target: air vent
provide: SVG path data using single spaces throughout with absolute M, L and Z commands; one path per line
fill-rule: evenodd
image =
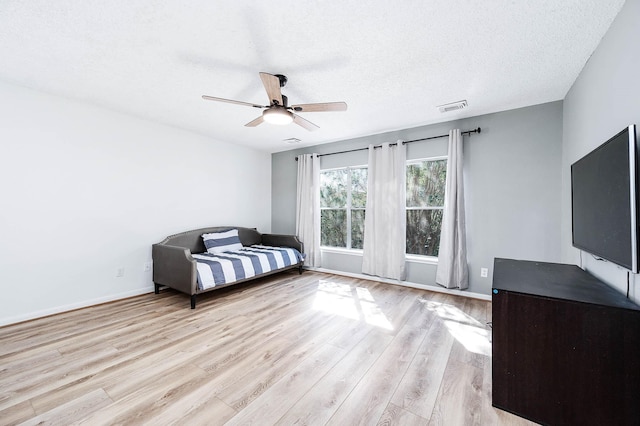
M 459 101 L 447 104 L 441 105 L 437 107 L 441 113 L 444 113 L 459 110 L 467 107 L 468 105 L 466 100 L 462 100 L 460 101 Z
M 289 139 L 285 139 L 282 141 L 288 144 L 296 144 L 301 142 L 301 140 L 297 138 L 287 138 Z

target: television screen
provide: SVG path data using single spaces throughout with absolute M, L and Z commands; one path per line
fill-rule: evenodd
M 591 152 L 571 166 L 572 202 L 572 234 L 573 246 L 621 266 L 635 273 L 638 273 L 638 262 L 637 243 L 638 239 L 637 218 L 637 154 L 635 126 L 631 125 Z

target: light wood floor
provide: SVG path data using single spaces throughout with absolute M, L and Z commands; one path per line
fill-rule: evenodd
M 525 425 L 530 423 L 491 406 L 490 336 L 486 326 L 491 311 L 489 302 L 307 271 L 300 275 L 293 271 L 248 284 L 199 296 L 197 310 L 190 310 L 188 297 L 169 290 L 0 328 L 0 424 L 148 424 L 215 425 L 219 424 L 410 425 Z

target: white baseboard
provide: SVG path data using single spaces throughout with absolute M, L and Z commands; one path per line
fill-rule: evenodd
M 150 286 L 126 292 L 83 301 L 71 304 L 59 306 L 12 317 L 0 318 L 0 326 L 10 325 L 35 319 L 70 311 L 109 302 L 154 292 L 154 286 Z
M 396 285 L 420 289 L 423 290 L 436 292 L 477 299 L 488 301 L 492 300 L 491 296 L 479 293 L 451 289 L 447 289 L 442 287 L 416 283 L 405 281 L 392 280 L 363 274 L 352 273 L 321 268 L 307 267 L 305 265 L 304 269 L 327 273 L 354 278 L 362 279 Z

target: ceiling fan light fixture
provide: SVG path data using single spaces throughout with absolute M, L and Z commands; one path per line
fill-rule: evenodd
M 293 115 L 287 110 L 283 108 L 271 108 L 263 111 L 263 117 L 264 121 L 272 124 L 281 125 L 285 125 L 290 124 L 293 120 Z

